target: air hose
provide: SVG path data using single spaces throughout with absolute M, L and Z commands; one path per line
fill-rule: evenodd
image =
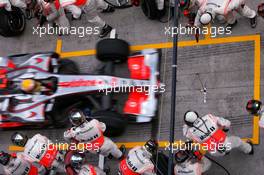
M 227 175 L 231 175 L 229 171 L 222 165 L 213 159 L 208 156 L 204 155 L 204 156 L 212 162 L 219 166 L 220 167 L 225 171 Z

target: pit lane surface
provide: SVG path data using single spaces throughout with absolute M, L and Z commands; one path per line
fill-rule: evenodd
M 254 47 L 253 42 L 244 42 L 216 45 L 185 47 L 179 49 L 179 59 L 177 83 L 176 131 L 176 139 L 182 139 L 182 134 L 181 130 L 182 122 L 182 117 L 186 110 L 191 109 L 195 109 L 202 115 L 208 113 L 212 113 L 219 116 L 224 116 L 232 121 L 232 127 L 230 133 L 236 135 L 243 137 L 252 137 L 252 118 L 248 116 L 244 108 L 247 100 L 253 96 L 254 92 Z M 102 15 L 112 26 L 116 27 L 120 38 L 127 40 L 133 45 L 156 43 L 162 43 L 172 40 L 164 35 L 166 25 L 155 21 L 150 21 L 145 18 L 139 8 L 124 10 L 117 10 L 116 13 L 108 15 Z M 169 136 L 169 127 L 171 87 L 171 66 L 172 49 L 163 49 L 162 66 L 161 76 L 166 86 L 166 92 L 162 95 L 159 113 L 160 123 L 136 125 L 130 125 L 124 135 L 113 139 L 118 142 L 140 142 L 149 139 L 152 135 L 156 135 L 159 140 L 168 140 Z M 31 27 L 35 21 L 27 24 L 27 30 L 23 36 L 15 38 L 0 38 L 0 51 L 1 55 L 6 55 L 19 53 L 55 50 L 56 44 L 57 36 L 46 36 L 40 37 L 32 34 L 33 31 Z M 252 174 L 262 174 L 264 162 L 263 149 L 263 132 L 260 135 L 260 145 L 256 147 L 256 154 L 252 156 L 243 155 L 237 151 L 232 152 L 229 156 L 217 159 L 234 175 L 239 174 L 245 175 Z M 64 36 L 59 38 L 63 40 L 62 51 L 71 51 L 93 49 L 98 38 L 95 36 L 88 36 L 84 38 L 78 38 L 78 36 Z M 264 20 L 259 17 L 259 24 L 257 28 L 253 30 L 250 28 L 248 20 L 239 17 L 239 22 L 237 27 L 233 31 L 233 35 L 246 35 L 259 33 L 263 37 L 263 32 Z M 73 60 L 77 62 L 83 73 L 95 72 L 102 64 L 91 57 L 74 57 Z M 43 130 L 22 130 L 30 136 L 36 133 L 40 133 L 47 136 L 55 141 L 63 142 L 62 136 L 64 129 L 57 130 L 53 129 Z M 0 148 L 6 150 L 10 143 L 9 139 L 13 131 L 0 131 Z M 203 95 L 200 91 L 201 87 L 199 76 L 203 84 L 206 82 L 207 92 L 207 103 L 203 103 Z M 214 174 L 219 175 L 224 173 L 221 169 L 214 165 L 207 174 Z M 73 21 L 73 26 L 88 26 L 84 17 L 81 21 Z M 195 39 L 191 36 L 184 36 L 180 35 L 180 40 L 186 40 Z M 112 162 L 108 161 L 109 165 L 112 169 L 111 174 L 115 174 L 115 166 Z M 250 2 L 250 6 L 256 9 L 256 5 L 262 1 L 258 1 Z M 125 76 L 125 68 L 121 69 L 117 69 L 117 74 L 121 74 Z M 263 40 L 261 41 L 261 61 L 263 61 Z M 261 64 L 261 74 L 263 75 L 263 66 Z M 263 94 L 263 86 L 261 86 L 261 94 Z M 263 76 L 260 81 L 263 82 Z M 221 37 L 229 37 L 227 36 L 218 36 Z

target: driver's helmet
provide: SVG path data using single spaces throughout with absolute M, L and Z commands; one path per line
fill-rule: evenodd
M 25 92 L 30 93 L 34 91 L 37 87 L 37 82 L 35 80 L 31 79 L 25 79 L 24 81 L 23 79 L 20 85 L 21 90 Z
M 78 153 L 75 153 L 71 156 L 70 161 L 71 167 L 73 167 L 75 169 L 81 169 L 82 165 L 84 164 L 85 160 L 84 156 Z
M 70 121 L 72 124 L 72 125 L 76 126 L 80 126 L 82 124 L 86 121 L 86 117 L 82 110 L 78 109 L 74 109 L 70 111 L 69 116 Z
M 11 140 L 13 144 L 17 146 L 24 147 L 26 144 L 28 140 L 28 137 L 25 135 L 21 133 L 17 132 L 16 132 L 11 136 Z

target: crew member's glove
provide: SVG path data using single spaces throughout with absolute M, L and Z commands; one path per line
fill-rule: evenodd
M 223 131 L 227 133 L 228 131 L 229 133 L 229 128 L 223 128 Z

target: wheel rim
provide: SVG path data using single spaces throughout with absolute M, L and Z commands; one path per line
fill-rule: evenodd
M 24 30 L 23 29 L 24 23 L 22 19 L 23 17 L 19 15 L 24 15 L 22 14 L 12 13 L 9 17 L 9 23 L 12 28 L 12 29 L 20 31 Z

